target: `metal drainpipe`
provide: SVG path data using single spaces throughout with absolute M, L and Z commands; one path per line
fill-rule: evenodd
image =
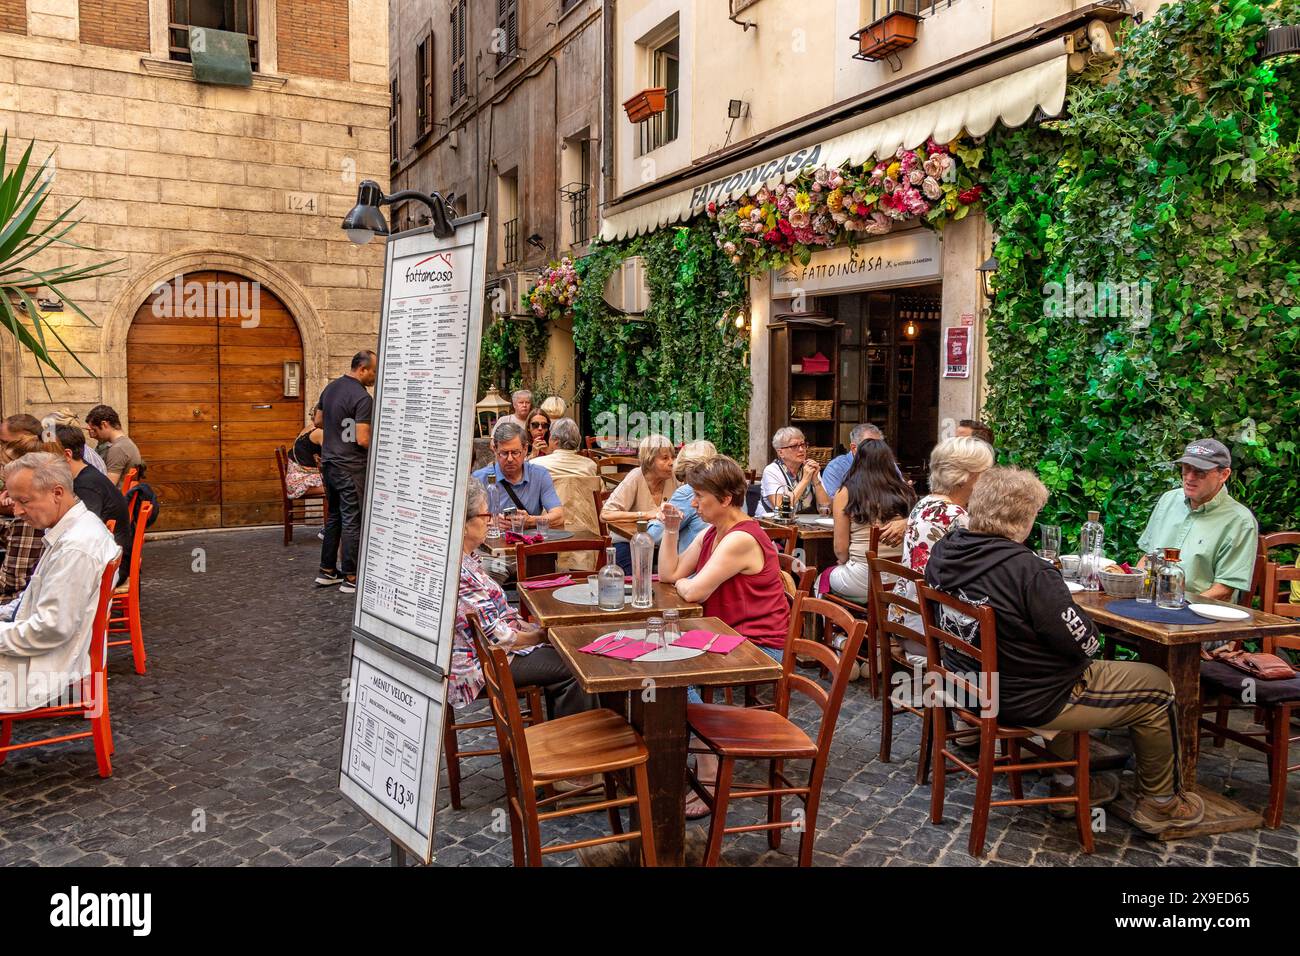
M 613 196 L 615 187 L 614 166 L 615 119 L 614 102 L 614 72 L 616 64 L 615 45 L 616 41 L 615 26 L 616 0 L 603 0 L 602 26 L 603 32 L 602 79 L 601 184 L 597 205 L 598 222 L 605 206 Z

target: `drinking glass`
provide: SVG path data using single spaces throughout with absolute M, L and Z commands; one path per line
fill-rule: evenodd
M 599 594 L 599 579 L 597 575 L 588 575 L 587 580 L 591 602 L 594 606 L 598 602 Z
M 536 532 L 545 536 L 549 529 L 549 519 L 543 516 L 539 516 L 536 521 Z
M 830 514 L 831 507 L 829 503 L 818 505 L 818 512 L 821 517 L 828 517 Z
M 681 635 L 680 626 L 680 614 L 678 610 L 670 608 L 665 610 L 663 615 L 664 625 L 664 647 L 672 646 L 679 640 Z
M 1061 541 L 1061 526 L 1043 524 L 1041 528 L 1041 542 L 1040 557 L 1055 564 L 1058 560 L 1060 555 Z
M 657 650 L 665 649 L 665 626 L 663 618 L 656 616 L 647 619 L 645 623 L 645 640 Z
M 527 514 L 521 510 L 517 510 L 511 513 L 511 527 L 513 532 L 517 534 L 523 534 L 525 530 Z

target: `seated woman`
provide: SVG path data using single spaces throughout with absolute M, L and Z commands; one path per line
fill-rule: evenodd
M 718 452 L 711 441 L 702 440 L 685 444 L 677 455 L 673 469 L 673 478 L 679 483 L 668 502 L 680 515 L 678 530 L 678 553 L 686 550 L 699 534 L 708 527 L 693 505 L 694 489 L 687 482 L 687 475 L 692 468 L 717 456 Z M 657 518 L 650 522 L 647 531 L 658 547 L 663 538 L 664 526 L 662 519 Z
M 978 438 L 967 436 L 946 439 L 935 446 L 931 454 L 929 469 L 930 493 L 918 501 L 909 514 L 899 562 L 917 572 L 924 572 L 933 546 L 953 529 L 967 525 L 967 506 L 975 486 L 981 475 L 994 465 L 992 446 Z M 903 614 L 898 607 L 890 607 L 891 615 L 919 635 L 923 633 L 920 616 L 909 612 Z M 895 583 L 895 592 L 911 600 L 916 601 L 915 585 L 902 579 Z M 919 640 L 905 649 L 910 657 L 925 658 L 924 645 Z
M 550 454 L 551 450 L 550 441 L 551 419 L 547 413 L 537 408 L 530 413 L 527 424 L 528 453 L 527 458 L 533 460 Z
M 676 543 L 680 518 L 675 509 L 665 510 L 663 546 L 659 550 L 659 574 L 662 582 L 674 584 L 681 599 L 702 604 L 704 616 L 717 617 L 780 662 L 790 626 L 790 612 L 775 546 L 758 523 L 743 512 L 746 484 L 742 468 L 727 456 L 718 456 L 694 467 L 686 476 L 695 493 L 693 503 L 700 516 L 710 527 L 679 555 Z M 702 754 L 697 757 L 697 774 L 702 781 L 717 776 L 717 757 Z M 707 805 L 693 796 L 686 809 L 687 817 L 697 818 L 707 813 Z M 702 702 L 697 690 L 689 688 L 688 701 Z
M 485 486 L 471 477 L 467 491 L 457 612 L 447 699 L 451 707 L 463 707 L 477 698 L 485 685 L 481 664 L 476 657 L 467 614 L 476 612 L 489 639 L 507 649 L 512 676 L 518 685 L 541 685 L 546 698 L 548 714 L 553 718 L 570 715 L 594 708 L 596 699 L 583 691 L 556 652 L 546 641 L 544 631 L 536 625 L 524 622 L 516 610 L 509 605 L 501 588 L 483 568 L 476 551 L 486 538 L 490 517 Z
M 308 423 L 297 436 L 289 452 L 286 470 L 286 483 L 290 498 L 298 498 L 315 489 L 323 490 L 323 480 L 320 470 L 319 461 L 322 451 L 323 429 L 314 425 L 313 421 L 316 410 L 315 405 L 308 416 Z
M 651 434 L 642 440 L 638 447 L 639 466 L 627 474 L 605 502 L 600 516 L 603 521 L 634 522 L 640 520 L 650 521 L 657 517 L 664 502 L 670 498 L 677 486 L 677 480 L 674 476 L 674 449 L 671 442 L 662 434 Z M 631 573 L 630 549 L 626 538 L 611 530 L 611 537 L 615 545 L 617 560 L 627 574 Z
M 820 578 L 818 594 L 825 594 L 827 584 L 830 591 L 854 601 L 866 603 L 870 592 L 870 575 L 867 556 L 872 528 L 881 528 L 882 532 L 877 552 L 880 557 L 897 561 L 901 555 L 900 543 L 906 530 L 908 514 L 916 500 L 915 492 L 902 477 L 893 453 L 883 440 L 867 439 L 858 444 L 853 463 L 843 485 L 833 499 L 834 528 L 833 545 L 838 564 Z
M 822 484 L 819 463 L 808 456 L 808 447 L 804 434 L 797 428 L 788 426 L 777 430 L 772 439 L 772 445 L 778 457 L 764 469 L 761 481 L 761 498 L 757 513 L 760 518 L 777 510 L 778 499 L 793 502 L 793 513 L 817 513 L 819 506 L 830 505 L 830 497 Z

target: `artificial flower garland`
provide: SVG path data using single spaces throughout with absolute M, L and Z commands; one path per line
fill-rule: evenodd
M 956 141 L 947 145 L 930 140 L 919 149 L 899 149 L 890 160 L 832 169 L 826 166 L 805 169 L 792 183 L 760 188 L 754 195 L 720 204 L 709 202 L 706 213 L 717 223 L 717 245 L 729 256 L 732 264 L 751 275 L 798 260 L 806 264 L 816 248 L 856 241 L 862 235 L 884 235 L 897 223 L 918 220 L 935 228 L 965 217 L 984 189 L 970 178 L 969 169 L 977 164 L 983 149 L 966 147 Z
M 536 317 L 553 320 L 561 318 L 568 314 L 575 300 L 581 281 L 571 257 L 565 256 L 558 262 L 553 262 L 543 270 L 538 282 L 523 295 L 522 305 Z

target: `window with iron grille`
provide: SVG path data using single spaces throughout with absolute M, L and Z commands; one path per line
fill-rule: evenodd
M 589 183 L 591 155 L 591 141 L 585 138 L 567 141 L 568 148 L 577 151 L 577 179 L 561 187 L 561 198 L 563 202 L 570 204 L 569 215 L 569 242 L 574 245 L 585 243 L 591 238 L 591 227 L 590 206 L 591 192 Z
M 640 123 L 641 153 L 647 153 L 675 140 L 678 134 L 679 104 L 679 57 L 680 37 L 674 37 L 652 51 L 651 60 L 651 87 L 665 87 L 665 110 Z
M 519 221 L 517 217 L 506 221 L 503 225 L 503 261 L 506 266 L 517 263 L 519 259 Z
M 189 32 L 191 27 L 199 27 L 248 35 L 251 65 L 253 70 L 258 70 L 258 51 L 256 33 L 256 15 L 255 0 L 170 0 L 169 32 L 169 59 L 191 63 Z
M 401 154 L 400 143 L 400 106 L 401 102 L 399 72 L 395 70 L 394 74 L 390 78 L 390 113 L 389 124 L 390 146 L 390 164 L 395 166 L 398 162 Z
M 416 138 L 426 136 L 433 129 L 434 93 L 433 79 L 434 57 L 434 38 L 432 32 L 427 32 L 422 40 L 417 44 L 416 57 Z
M 496 45 L 498 65 L 502 65 L 518 56 L 518 0 L 497 0 L 497 33 L 495 41 Z
M 918 17 L 930 16 L 951 6 L 954 0 L 872 0 L 871 22 L 892 13 L 900 12 L 911 14 Z
M 466 66 L 466 46 L 467 18 L 466 0 L 456 0 L 451 9 L 451 45 L 450 102 L 454 106 L 466 97 L 467 89 Z

